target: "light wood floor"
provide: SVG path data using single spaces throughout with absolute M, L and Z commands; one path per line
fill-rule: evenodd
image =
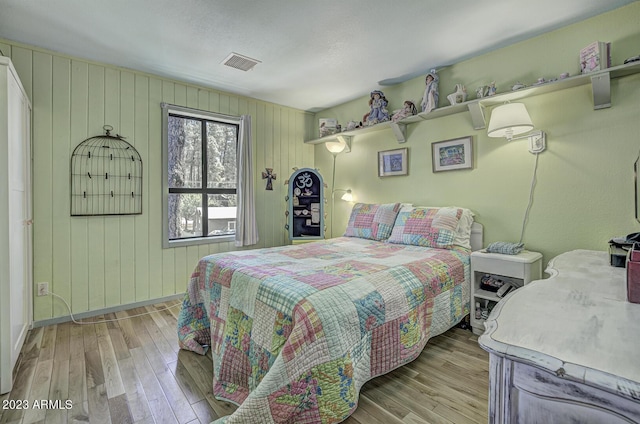
M 207 423 L 234 410 L 234 405 L 214 399 L 211 392 L 212 363 L 210 357 L 179 350 L 175 327 L 180 304 L 176 301 L 92 318 L 84 321 L 108 320 L 152 312 L 146 315 L 123 320 L 86 325 L 67 323 L 34 329 L 30 331 L 21 355 L 13 391 L 0 397 L 1 404 L 8 406 L 12 400 L 26 400 L 30 409 L 0 409 L 0 423 L 73 423 L 80 422 L 103 423 Z M 488 355 L 477 345 L 477 337 L 467 330 L 455 328 L 429 341 L 419 359 L 386 375 L 374 379 L 363 385 L 357 411 L 343 423 L 350 424 L 487 423 Z M 34 400 L 59 401 L 49 409 L 33 409 Z M 72 403 L 65 409 L 67 399 Z

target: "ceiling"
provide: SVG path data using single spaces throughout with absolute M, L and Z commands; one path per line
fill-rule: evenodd
M 0 0 L 0 37 L 74 56 L 119 66 L 309 111 L 316 111 L 366 95 L 372 90 L 424 74 L 431 68 L 439 68 L 549 31 L 633 2 L 633 0 L 493 0 L 489 2 L 474 0 L 427 0 L 381 1 L 325 0 L 321 1 L 263 0 L 259 1 L 239 0 Z M 222 65 L 222 61 L 233 52 L 261 61 L 253 70 L 246 72 Z

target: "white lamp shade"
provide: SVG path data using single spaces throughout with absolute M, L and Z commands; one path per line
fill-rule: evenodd
M 325 145 L 328 151 L 334 154 L 337 154 L 343 151 L 346 147 L 346 143 L 345 143 L 341 141 L 333 141 L 331 142 L 326 142 Z
M 509 139 L 513 136 L 527 132 L 534 128 L 533 124 L 524 104 L 520 103 L 507 103 L 493 109 L 487 131 L 489 137 L 505 137 Z
M 340 198 L 343 200 L 349 202 L 353 201 L 353 196 L 351 190 L 347 190 L 345 194 Z

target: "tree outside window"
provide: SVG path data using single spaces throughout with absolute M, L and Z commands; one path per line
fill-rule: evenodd
M 237 202 L 237 153 L 239 121 L 225 116 L 222 120 L 217 120 L 214 113 L 210 118 L 206 116 L 209 112 L 195 113 L 168 110 L 165 116 L 167 184 L 166 211 L 167 226 L 166 236 L 169 246 L 172 241 L 206 240 L 210 241 L 235 234 L 235 226 Z

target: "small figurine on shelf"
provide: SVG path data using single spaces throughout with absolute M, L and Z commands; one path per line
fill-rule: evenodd
M 496 88 L 495 81 L 493 81 L 488 85 L 484 85 L 477 88 L 476 92 L 476 96 L 477 98 L 481 98 L 495 95 L 496 93 Z
M 382 91 L 378 90 L 375 90 L 370 93 L 370 98 L 369 103 L 370 107 L 370 111 L 366 119 L 367 125 L 372 125 L 389 120 L 389 114 L 386 108 L 388 103 Z
M 417 111 L 415 104 L 409 100 L 404 101 L 404 108 L 395 112 L 391 119 L 393 122 L 397 122 L 400 120 L 409 116 L 416 115 Z
M 438 91 L 439 79 L 434 68 L 425 76 L 425 83 L 426 85 L 421 104 L 422 112 L 427 113 L 434 109 L 438 107 L 439 93 Z
M 347 123 L 346 130 L 348 131 L 353 130 L 357 128 L 358 128 L 359 124 L 356 122 L 352 120 L 351 120 Z
M 487 96 L 491 96 L 495 95 L 497 91 L 495 83 L 495 81 L 493 81 L 489 84 L 487 92 Z
M 448 95 L 447 98 L 452 106 L 457 104 L 464 103 L 466 100 L 467 96 L 467 92 L 465 86 L 462 84 L 456 84 L 456 91 L 453 93 Z

